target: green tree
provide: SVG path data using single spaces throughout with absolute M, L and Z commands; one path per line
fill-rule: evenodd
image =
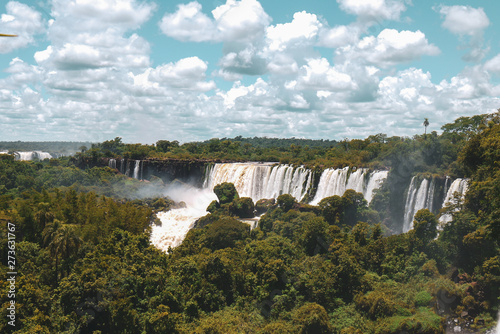
M 425 244 L 426 244 L 432 240 L 437 236 L 437 228 L 438 222 L 434 214 L 427 209 L 420 209 L 415 215 L 413 225 L 413 229 L 415 232 L 415 236 L 419 239 Z
M 216 185 L 213 190 L 214 192 L 218 198 L 220 205 L 228 204 L 239 197 L 238 193 L 233 183 L 230 183 L 227 182 Z
M 331 330 L 327 312 L 322 306 L 315 303 L 307 303 L 297 309 L 293 314 L 293 322 L 299 326 L 299 334 L 326 334 L 331 333 Z

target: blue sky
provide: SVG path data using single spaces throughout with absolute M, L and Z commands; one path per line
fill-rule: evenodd
M 500 108 L 500 40 L 497 15 L 500 11 L 500 3 L 495 1 L 323 0 L 295 1 L 247 0 L 203 1 L 62 0 L 42 1 L 9 1 L 0 8 L 0 33 L 19 34 L 18 38 L 0 38 L 0 140 L 78 140 L 101 141 L 120 136 L 126 142 L 152 143 L 161 139 L 189 141 L 238 136 L 298 137 L 320 139 L 364 138 L 376 132 L 408 137 L 423 131 L 423 118 L 430 118 L 430 130 L 439 130 L 442 125 L 462 116 L 493 112 Z

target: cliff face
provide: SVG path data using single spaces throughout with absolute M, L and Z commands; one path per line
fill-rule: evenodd
M 148 160 L 141 160 L 141 179 L 150 180 L 153 176 L 161 178 L 165 182 L 170 182 L 176 179 L 183 182 L 187 182 L 200 187 L 203 183 L 204 174 L 207 166 L 210 162 L 202 160 L 179 160 L 175 159 L 157 160 L 148 159 Z

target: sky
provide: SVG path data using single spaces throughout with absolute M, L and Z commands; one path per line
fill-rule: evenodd
M 159 140 L 197 141 L 235 136 L 325 139 L 365 138 L 383 132 L 389 136 L 411 136 L 424 133 L 423 120 L 428 117 L 430 124 L 427 131 L 440 131 L 441 126 L 459 117 L 494 112 L 500 107 L 500 2 L 495 0 L 456 1 L 366 0 L 228 0 L 224 1 L 54 0 L 10 1 L 0 5 L 0 33 L 19 35 L 14 38 L 0 38 L 0 141 L 102 141 L 120 137 L 127 143 L 153 143 Z

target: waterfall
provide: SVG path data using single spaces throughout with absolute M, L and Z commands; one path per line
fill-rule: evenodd
M 27 152 L 15 152 L 15 158 L 16 160 L 25 161 L 31 161 L 36 159 L 41 160 L 48 159 L 52 159 L 52 157 L 50 153 L 39 151 L 29 151 Z
M 109 159 L 108 164 L 109 167 L 113 169 L 116 169 L 116 160 L 114 159 Z
M 218 184 L 225 182 L 232 182 L 241 197 L 250 197 L 254 201 L 265 198 L 276 198 L 282 194 L 290 194 L 299 201 L 304 198 L 313 185 L 313 172 L 301 166 L 295 167 L 288 165 L 278 165 L 271 163 L 252 163 L 218 163 L 206 168 L 203 189 L 189 188 L 180 188 L 172 190 L 170 196 L 176 201 L 182 200 L 186 202 L 187 208 L 173 209 L 166 212 L 159 213 L 158 217 L 162 222 L 161 226 L 152 225 L 151 242 L 157 247 L 165 251 L 180 244 L 196 219 L 206 214 L 206 208 L 216 197 L 212 190 Z M 348 167 L 343 169 L 327 169 L 322 173 L 315 201 L 319 202 L 322 198 L 336 194 L 342 195 L 349 188 L 362 192 L 367 200 L 371 201 L 375 189 L 379 188 L 388 175 L 388 171 L 375 171 L 370 173 L 367 169 L 358 169 L 350 171 Z M 139 164 L 136 160 L 134 176 L 138 175 L 138 168 Z
M 403 233 L 407 232 L 413 228 L 413 219 L 416 213 L 417 212 L 422 209 L 429 209 L 432 213 L 433 207 L 434 196 L 435 188 L 435 182 L 433 178 L 429 183 L 429 180 L 424 178 L 420 183 L 419 187 L 417 189 L 417 181 L 416 177 L 412 177 L 406 198 L 405 210 L 403 228 Z
M 125 159 L 121 159 L 120 162 L 120 173 L 125 174 Z
M 173 248 L 181 244 L 186 235 L 197 219 L 207 214 L 206 209 L 210 202 L 216 199 L 215 193 L 208 189 L 199 189 L 184 184 L 182 185 L 175 185 L 167 190 L 165 194 L 177 202 L 183 201 L 187 204 L 185 208 L 172 209 L 168 211 L 158 213 L 157 216 L 161 221 L 161 225 L 152 225 L 151 239 L 151 243 L 160 249 L 166 252 L 170 246 Z
M 468 189 L 468 179 L 456 178 L 458 179 L 454 180 L 447 191 L 445 198 L 442 205 L 443 208 L 450 205 L 457 204 L 458 200 L 463 200 Z M 451 221 L 452 217 L 450 213 L 447 213 L 442 215 L 439 219 L 441 223 L 445 224 Z
M 133 173 L 133 178 L 138 179 L 139 179 L 139 175 L 141 163 L 141 160 L 135 160 L 135 165 Z
M 130 161 L 128 160 L 126 160 L 126 164 L 125 173 L 126 176 L 130 177 Z
M 321 175 L 316 194 L 310 204 L 317 205 L 323 198 L 335 195 L 342 196 L 347 189 L 352 189 L 363 194 L 364 198 L 370 203 L 373 197 L 373 192 L 380 187 L 388 175 L 388 171 L 374 171 L 368 174 L 368 169 L 363 168 L 359 168 L 353 171 L 349 174 L 349 166 L 342 169 L 325 169 Z
M 290 194 L 299 201 L 304 198 L 312 183 L 312 172 L 304 167 L 293 167 L 289 165 L 276 165 L 268 163 L 224 163 L 220 164 L 215 164 L 211 169 L 207 170 L 204 185 L 205 188 L 211 189 L 218 184 L 225 182 L 230 182 L 234 184 L 238 192 L 241 197 L 250 197 L 254 202 L 264 198 L 276 198 L 282 194 Z
M 46 152 L 39 151 L 35 151 L 34 153 L 36 158 L 40 160 L 48 159 L 52 159 L 52 155 Z
M 374 171 L 370 174 L 369 178 L 364 194 L 364 196 L 368 203 L 370 203 L 373 198 L 373 194 L 375 190 L 379 189 L 387 178 L 389 171 Z

